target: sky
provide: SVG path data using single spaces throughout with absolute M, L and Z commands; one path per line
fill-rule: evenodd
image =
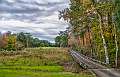
M 65 8 L 69 7 L 69 0 L 0 0 L 0 31 L 2 32 L 11 31 L 16 33 L 17 32 L 29 32 L 35 37 L 39 38 L 41 40 L 47 40 L 53 42 L 54 42 L 54 38 L 58 35 L 59 31 L 64 31 L 68 25 L 68 23 L 62 20 L 59 20 L 58 17 L 58 11 L 59 11 Z

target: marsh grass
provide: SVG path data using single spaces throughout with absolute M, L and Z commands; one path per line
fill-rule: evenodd
M 68 62 L 72 62 L 72 59 L 67 50 L 67 48 L 28 48 L 23 51 L 12 51 L 2 52 L 1 50 L 0 55 L 0 77 L 92 77 L 92 75 L 83 73 L 71 73 L 74 71 L 68 71 L 70 70 L 65 68 L 71 68 L 71 64 Z

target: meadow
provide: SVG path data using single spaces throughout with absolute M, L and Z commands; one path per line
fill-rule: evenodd
M 77 67 L 79 67 L 73 60 L 69 54 L 68 49 L 66 48 L 46 48 L 42 47 L 44 48 L 28 48 L 22 51 L 8 51 L 0 52 L 0 77 L 94 77 L 91 74 L 91 73 L 85 71 L 80 68 Z

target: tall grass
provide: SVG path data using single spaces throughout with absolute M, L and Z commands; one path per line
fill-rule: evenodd
M 71 72 L 67 70 L 66 71 L 66 67 L 70 68 L 72 67 L 68 65 L 70 64 L 68 63 L 72 61 L 72 59 L 67 50 L 67 48 L 47 48 L 43 47 L 45 48 L 28 48 L 22 51 L 14 51 L 0 52 L 0 77 L 91 77 L 91 75 L 86 74 L 85 76 L 84 72 L 81 76 L 81 74 L 76 74 Z M 66 64 L 67 62 L 68 64 Z

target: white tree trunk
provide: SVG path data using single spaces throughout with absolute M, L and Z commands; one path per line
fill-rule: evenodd
M 113 22 L 114 26 L 115 33 L 114 31 L 115 35 L 115 41 L 116 49 L 116 53 L 115 64 L 117 68 L 118 62 L 118 52 L 119 48 L 118 47 L 117 34 L 116 26 Z
M 104 35 L 104 33 L 102 27 L 102 18 L 100 14 L 98 14 L 99 18 L 100 25 L 99 23 L 101 35 L 103 41 L 104 51 L 105 49 L 105 54 L 106 64 L 109 64 L 109 59 L 108 54 L 106 41 Z

